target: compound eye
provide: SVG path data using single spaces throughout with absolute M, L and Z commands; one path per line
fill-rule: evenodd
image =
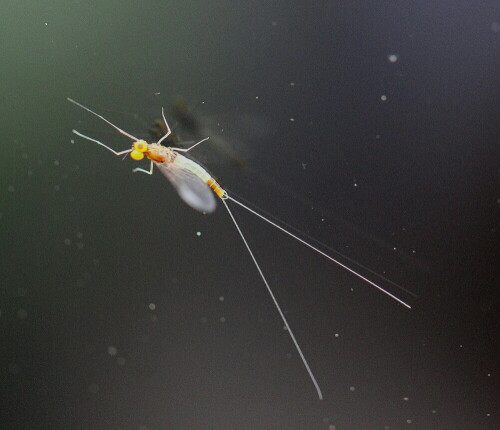
M 132 152 L 131 150 L 130 157 L 134 160 L 139 161 L 143 159 L 144 157 L 144 153 L 139 151 L 135 149 Z
M 147 142 L 143 140 L 138 140 L 140 141 L 137 141 L 133 144 L 134 150 L 135 151 L 142 153 L 146 152 L 148 150 L 148 146 Z

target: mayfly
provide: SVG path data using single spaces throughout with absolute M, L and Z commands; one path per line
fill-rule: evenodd
M 129 156 L 134 160 L 139 161 L 146 158 L 150 160 L 150 169 L 136 168 L 132 172 L 140 172 L 152 175 L 154 165 L 160 170 L 171 183 L 182 200 L 194 209 L 204 213 L 214 212 L 216 205 L 215 195 L 221 200 L 242 240 L 271 298 L 300 357 L 317 392 L 319 399 L 323 399 L 322 392 L 310 367 L 270 286 L 241 229 L 228 205 L 228 201 L 232 202 L 280 230 L 369 284 L 407 308 L 412 307 L 388 291 L 349 267 L 267 218 L 233 197 L 199 164 L 182 154 L 189 152 L 208 139 L 208 137 L 186 148 L 168 147 L 161 145 L 172 133 L 162 108 L 162 116 L 167 130 L 166 134 L 155 143 L 148 143 L 144 140 L 137 138 L 123 130 L 102 116 L 72 99 L 67 97 L 67 100 L 89 112 L 104 121 L 120 133 L 133 141 L 132 147 L 126 150 L 118 151 L 91 137 L 85 135 L 73 129 L 73 133 L 105 148 L 117 156 Z

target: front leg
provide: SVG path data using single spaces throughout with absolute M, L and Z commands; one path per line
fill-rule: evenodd
M 142 172 L 147 174 L 152 175 L 153 171 L 153 162 L 151 159 L 150 163 L 150 167 L 149 171 L 141 168 L 137 168 L 133 169 L 133 172 Z

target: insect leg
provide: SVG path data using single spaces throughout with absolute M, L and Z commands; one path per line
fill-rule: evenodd
M 141 168 L 135 168 L 132 170 L 134 173 L 137 172 L 142 172 L 151 175 L 153 174 L 153 161 L 150 162 L 150 167 L 149 171 Z
M 73 129 L 72 132 L 77 135 L 83 138 L 98 144 L 99 145 L 105 148 L 117 156 L 122 156 L 120 155 L 126 154 L 132 151 L 132 149 L 130 149 L 118 152 L 101 142 L 97 140 L 87 136 Z
M 162 107 L 162 115 L 165 125 L 167 129 L 167 133 L 156 143 L 160 144 L 164 140 L 171 134 L 171 130 L 169 126 L 165 116 L 164 114 L 164 110 Z
M 208 140 L 210 138 L 208 137 L 198 142 L 187 148 L 182 148 L 172 147 L 172 149 L 178 152 L 187 152 L 194 148 L 195 147 L 203 142 Z

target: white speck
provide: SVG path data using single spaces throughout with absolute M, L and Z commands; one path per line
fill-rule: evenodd
M 290 122 L 294 122 L 296 120 L 294 118 L 290 118 Z
M 48 26 L 48 23 L 46 22 L 43 24 L 46 26 Z
M 202 233 L 198 231 L 197 233 L 196 231 L 196 234 L 198 237 L 201 236 Z
M 435 414 L 438 412 L 435 410 L 430 411 L 433 413 L 431 414 Z
M 70 139 L 70 143 L 73 144 L 75 143 L 74 139 Z
M 226 318 L 222 316 L 222 318 L 221 316 L 219 320 L 221 323 L 225 323 L 226 322 Z
M 354 386 L 350 386 L 349 389 L 352 393 L 353 392 L 355 391 L 355 387 Z
M 160 95 L 160 92 L 155 92 L 154 95 Z
M 410 399 L 408 397 L 404 397 L 403 399 L 404 401 L 408 401 Z
M 15 191 L 15 187 L 13 185 L 9 185 L 8 188 L 7 188 L 9 192 L 13 192 Z
M 291 87 L 295 86 L 295 83 L 294 82 L 290 82 L 290 86 L 293 86 Z
M 487 376 L 490 377 L 491 377 L 491 373 L 488 373 Z
M 395 247 L 392 249 L 395 251 L 398 249 Z
M 304 171 L 305 170 L 307 166 L 307 164 L 306 163 L 302 163 L 302 167 Z
M 493 22 L 491 25 L 491 30 L 494 32 L 499 32 L 500 30 L 500 23 L 496 22 Z
M 390 54 L 392 55 L 388 55 L 388 60 L 392 63 L 396 63 L 394 62 L 398 61 L 398 55 L 394 54 Z
M 337 333 L 336 332 L 334 336 L 337 338 L 339 338 L 339 334 Z
M 117 348 L 113 346 L 108 346 L 107 351 L 110 356 L 115 356 L 117 353 Z
M 380 97 L 382 101 L 386 101 L 387 100 L 387 96 L 385 95 L 383 95 Z
M 255 99 L 258 100 L 259 98 L 259 96 L 255 96 Z
M 149 306 L 148 306 L 150 310 L 154 310 L 156 309 L 156 305 L 154 303 L 150 303 Z
M 411 419 L 407 419 L 406 421 L 409 425 L 410 423 L 411 425 L 412 421 Z
M 19 309 L 17 313 L 18 318 L 22 319 L 23 320 L 27 318 L 28 314 L 28 312 L 24 309 Z
M 69 238 L 65 238 L 67 239 L 64 239 L 64 244 L 68 246 L 71 244 L 71 240 Z
M 224 301 L 224 297 L 222 296 L 220 296 L 219 299 L 220 302 L 223 302 Z
M 353 186 L 356 187 L 359 185 L 356 183 L 354 183 Z
M 415 254 L 417 252 L 414 250 L 412 250 L 412 253 Z
M 487 413 L 486 416 L 489 417 L 492 415 L 489 413 Z

